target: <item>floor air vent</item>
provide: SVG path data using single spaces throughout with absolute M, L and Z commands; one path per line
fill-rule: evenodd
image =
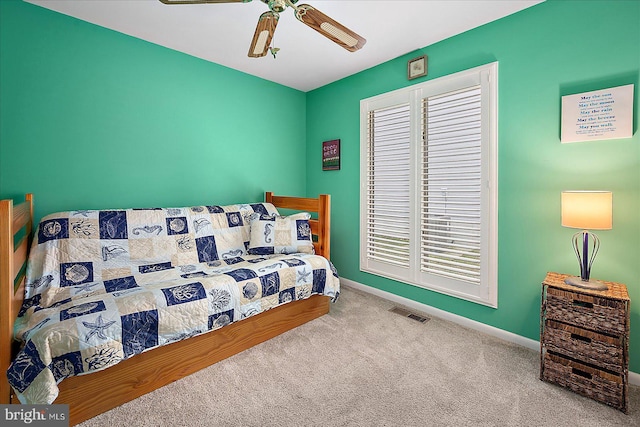
M 403 308 L 397 306 L 392 308 L 389 311 L 417 321 L 423 323 L 427 322 L 427 321 L 431 319 L 419 315 L 409 311 Z

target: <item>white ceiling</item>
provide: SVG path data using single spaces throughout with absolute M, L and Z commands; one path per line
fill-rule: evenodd
M 184 5 L 165 5 L 156 0 L 24 0 L 34 4 L 175 50 L 303 91 L 311 90 L 476 27 L 538 4 L 541 0 L 302 0 L 297 4 L 308 3 L 367 39 L 366 45 L 360 50 L 352 53 L 335 44 L 296 19 L 291 8 L 281 13 L 272 46 L 280 48 L 276 60 L 269 54 L 262 58 L 248 58 L 247 53 L 259 16 L 269 8 L 260 0 L 247 3 Z

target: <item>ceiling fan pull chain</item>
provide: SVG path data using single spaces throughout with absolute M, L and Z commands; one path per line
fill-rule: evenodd
M 269 51 L 272 55 L 274 59 L 276 59 L 276 55 L 280 49 L 281 48 L 275 47 L 275 32 L 274 32 L 270 41 L 270 45 L 268 49 Z

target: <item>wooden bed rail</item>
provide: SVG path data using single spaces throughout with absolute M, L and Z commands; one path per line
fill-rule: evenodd
M 14 205 L 12 200 L 0 200 L 0 262 L 0 344 L 0 397 L 0 404 L 6 404 L 11 403 L 11 389 L 7 379 L 6 372 L 14 356 L 13 333 L 14 323 L 23 301 L 27 258 L 33 235 L 33 194 L 27 194 L 24 202 Z M 16 235 L 24 228 L 24 233 L 16 245 L 15 241 Z

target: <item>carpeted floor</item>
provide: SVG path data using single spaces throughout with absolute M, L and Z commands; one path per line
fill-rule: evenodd
M 437 318 L 421 323 L 388 311 L 394 303 L 344 287 L 340 298 L 331 308 L 331 313 L 215 365 L 85 422 L 81 426 L 434 426 L 640 426 L 640 387 L 630 386 L 630 410 L 628 415 L 559 387 L 539 381 L 539 353 Z

